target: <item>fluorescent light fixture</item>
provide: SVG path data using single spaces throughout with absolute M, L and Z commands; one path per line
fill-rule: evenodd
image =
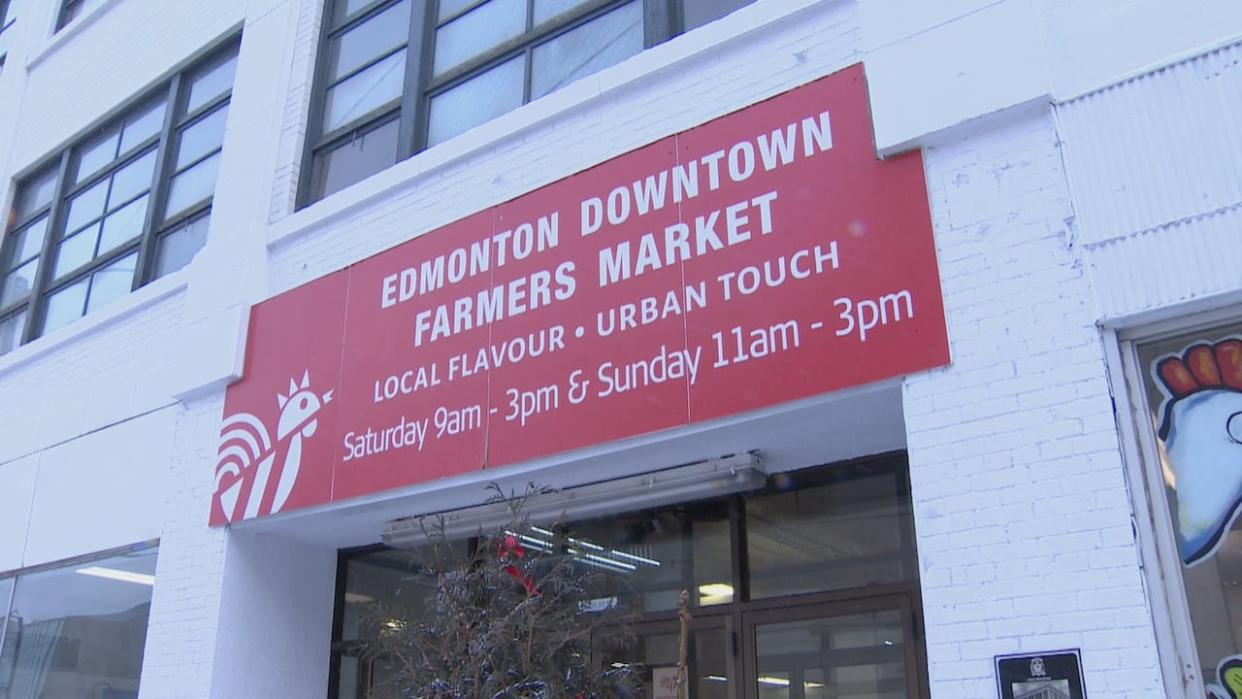
M 347 603 L 354 604 L 367 604 L 375 602 L 375 598 L 371 596 L 359 593 L 351 592 L 346 592 L 344 598 Z
M 155 582 L 155 576 L 141 573 L 97 566 L 86 567 L 78 570 L 74 571 L 79 574 L 119 581 L 145 585 L 150 586 L 154 586 Z
M 790 679 L 771 676 L 761 676 L 757 678 L 757 683 L 766 684 L 774 686 L 782 686 L 786 687 L 790 685 Z
M 767 476 L 755 454 L 745 453 L 716 458 L 617 479 L 587 484 L 531 497 L 526 504 L 525 514 L 534 525 L 574 519 L 584 519 L 737 493 L 759 488 L 766 483 Z M 395 547 L 415 547 L 426 543 L 423 517 L 443 517 L 445 535 L 450 538 L 468 536 L 480 530 L 501 526 L 509 522 L 511 515 L 505 503 L 492 503 L 475 507 L 429 513 L 391 521 L 386 524 L 382 535 L 383 543 Z M 655 562 L 610 551 L 607 555 L 651 565 Z M 547 529 L 532 528 L 535 532 L 550 535 Z M 436 527 L 434 519 L 426 523 L 429 530 Z M 614 566 L 621 561 L 609 560 Z
M 732 596 L 734 592 L 733 586 L 726 583 L 708 583 L 698 586 L 699 593 L 704 596 Z
M 662 565 L 659 561 L 618 550 L 610 550 L 609 554 L 614 556 L 631 560 L 640 563 L 656 567 Z
M 732 585 L 725 583 L 707 583 L 698 586 L 699 600 L 699 605 L 712 605 L 733 602 L 734 590 Z
M 727 682 L 728 678 L 724 676 L 713 675 L 709 675 L 702 678 L 707 680 L 721 682 Z

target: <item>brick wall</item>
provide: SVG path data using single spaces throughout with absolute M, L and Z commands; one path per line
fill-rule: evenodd
M 224 575 L 226 532 L 206 527 L 208 507 L 213 488 L 213 470 L 223 395 L 188 403 L 181 411 L 175 434 L 176 453 L 169 466 L 169 481 L 156 574 L 157 582 L 153 592 L 140 694 L 143 699 L 186 699 L 208 697 L 214 665 L 216 639 Z
M 1066 228 L 1070 210 L 1056 135 L 1048 115 L 1044 114 L 926 151 L 926 164 L 953 357 L 953 366 L 906 379 L 904 400 L 933 697 L 977 697 L 995 693 L 994 654 L 1080 647 L 1091 697 L 1158 697 L 1164 694 L 1131 522 L 1131 511 L 1116 434 L 1091 288 Z
M 20 32 L 0 86 L 0 172 L 8 181 L 208 44 L 244 25 L 245 33 L 209 244 L 175 288 L 101 323 L 70 326 L 64 342 L 36 344 L 19 365 L 0 357 L 0 572 L 31 563 L 24 555 L 42 462 L 67 463 L 54 450 L 101 444 L 146 455 L 141 467 L 167 484 L 141 526 L 108 534 L 119 546 L 156 530 L 162 538 L 143 680 L 143 698 L 239 697 L 222 658 L 241 658 L 231 644 L 253 610 L 229 603 L 228 595 L 246 595 L 267 542 L 234 543 L 225 532 L 205 527 L 224 383 L 230 378 L 247 308 L 251 303 L 621 153 L 863 60 L 875 65 L 864 31 L 868 22 L 894 22 L 877 49 L 929 34 L 930 29 L 1015 1 L 960 0 L 922 24 L 892 20 L 875 1 L 768 0 L 590 78 L 398 165 L 301 212 L 292 211 L 322 7 L 321 0 L 223 0 L 211 3 L 107 0 L 105 11 L 64 39 L 49 38 L 55 3 L 15 0 Z M 1169 43 L 1136 45 L 1117 55 L 1075 39 L 1102 26 L 1162 28 L 1166 17 L 1145 12 L 1151 1 L 1030 0 L 1027 11 L 997 14 L 1040 17 L 1043 43 L 1055 53 L 1048 87 L 1032 83 L 1000 103 L 983 101 L 948 121 L 990 115 L 994 129 L 968 122 L 934 134 L 914 127 L 926 161 L 954 360 L 950 368 L 909 378 L 903 386 L 934 697 L 986 697 L 995 693 L 991 659 L 995 653 L 1081 646 L 1092 697 L 1163 696 L 1111 412 L 1091 287 L 1067 227 L 1070 211 L 1056 135 L 1045 112 L 990 113 L 1021 100 L 1111 76 L 1218 38 L 1237 4 L 1206 0 Z M 322 601 L 317 587 L 268 618 L 267 642 L 320 651 L 328 630 L 320 623 L 318 638 L 280 621 Z M 900 125 L 929 106 L 913 98 L 911 73 L 895 69 L 883 77 Z M 325 550 L 291 544 L 288 570 L 323 571 Z M 85 554 L 104 544 L 64 529 L 54 550 Z M 962 60 L 955 37 L 925 54 Z M 985 80 L 963 86 L 983 96 L 1002 94 Z M 1005 70 L 983 71 L 989 80 L 1009 80 Z M 985 52 L 966 63 L 993 61 Z

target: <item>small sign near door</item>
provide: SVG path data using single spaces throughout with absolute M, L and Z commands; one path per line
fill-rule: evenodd
M 995 657 L 999 694 L 1000 699 L 1085 699 L 1086 695 L 1081 670 L 1080 654 L 1077 649 L 1041 653 L 1000 656 Z
M 677 679 L 677 666 L 671 667 L 658 667 L 653 669 L 653 675 L 652 684 L 654 692 L 654 699 L 677 699 L 676 683 Z

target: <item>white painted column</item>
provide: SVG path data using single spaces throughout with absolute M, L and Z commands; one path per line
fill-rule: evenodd
M 1055 130 L 1045 113 L 925 151 L 926 163 L 952 351 L 952 366 L 906 379 L 904 399 L 932 693 L 937 698 L 994 696 L 994 654 L 1081 648 L 1089 696 L 1122 699 L 1164 697 L 1152 622 L 1131 523 L 1132 514 L 1113 415 L 1091 287 L 1067 226 L 1072 215 Z

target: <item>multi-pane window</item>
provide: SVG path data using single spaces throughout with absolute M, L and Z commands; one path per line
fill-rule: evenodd
M 327 0 L 324 41 L 307 151 L 308 166 L 300 194 L 302 203 L 317 200 L 394 164 L 397 160 L 439 143 L 633 55 L 680 32 L 718 18 L 754 0 Z
M 104 0 L 63 0 L 60 11 L 57 17 L 56 30 L 58 31 L 71 23 L 74 19 L 103 4 Z
M 0 256 L 0 353 L 72 321 L 150 281 L 185 266 L 205 241 L 231 93 L 237 46 L 235 41 L 169 82 L 87 136 L 20 182 Z
M 64 566 L 56 566 L 0 579 L 0 697 L 137 697 L 155 574 L 157 549 L 146 547 Z

